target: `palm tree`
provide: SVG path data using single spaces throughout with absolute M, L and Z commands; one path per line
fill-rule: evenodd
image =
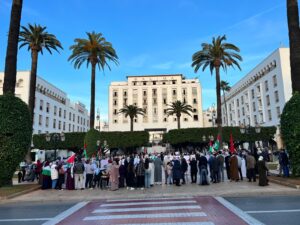
M 228 125 L 228 121 L 227 108 L 225 94 L 225 92 L 227 92 L 231 90 L 231 88 L 228 82 L 226 81 L 221 80 L 220 85 L 220 87 L 223 92 L 224 100 L 225 110 L 226 122 L 225 120 L 227 127 Z
M 287 8 L 288 26 L 289 32 L 290 54 L 291 75 L 292 85 L 293 92 L 297 91 L 300 92 L 300 36 L 299 17 L 298 0 L 287 0 Z
M 10 21 L 10 24 L 8 36 L 8 42 L 6 54 L 5 65 L 5 72 L 4 76 L 3 93 L 5 94 L 10 93 L 14 94 L 15 92 L 16 79 L 17 65 L 18 42 L 20 27 L 21 16 L 22 12 L 22 8 L 23 0 L 13 0 L 12 5 Z
M 110 71 L 111 69 L 107 61 L 107 60 L 111 61 L 118 65 L 118 57 L 111 43 L 106 41 L 106 40 L 101 33 L 97 33 L 93 32 L 91 33 L 87 32 L 88 39 L 80 39 L 78 38 L 74 40 L 75 44 L 70 47 L 70 50 L 72 50 L 72 53 L 68 60 L 74 62 L 75 69 L 79 69 L 84 62 L 87 62 L 87 66 L 91 64 L 91 92 L 90 115 L 90 129 L 94 129 L 95 109 L 95 90 L 96 68 L 96 64 L 103 72 L 106 65 Z
M 48 28 L 38 25 L 34 25 L 28 24 L 29 27 L 21 26 L 21 30 L 19 38 L 19 42 L 21 43 L 19 48 L 26 46 L 28 51 L 31 51 L 31 70 L 30 74 L 31 76 L 30 83 L 29 104 L 28 104 L 31 115 L 32 121 L 33 122 L 35 102 L 36 79 L 37 73 L 38 57 L 39 53 L 43 54 L 43 49 L 46 49 L 51 55 L 53 49 L 59 53 L 58 48 L 62 49 L 61 43 L 57 39 L 55 35 L 47 33 L 46 29 Z
M 124 114 L 127 119 L 128 115 L 130 118 L 130 130 L 132 133 L 133 129 L 134 118 L 137 118 L 139 114 L 140 115 L 144 115 L 145 113 L 145 111 L 141 108 L 138 107 L 134 105 L 126 105 L 125 107 L 119 110 L 119 114 L 120 113 Z
M 177 126 L 179 130 L 180 128 L 180 120 L 181 114 L 186 114 L 190 116 L 193 116 L 189 113 L 192 112 L 193 112 L 193 110 L 192 106 L 178 100 L 168 105 L 170 107 L 166 109 L 167 116 L 175 115 L 177 118 Z
M 208 66 L 212 75 L 215 69 L 216 79 L 216 86 L 217 108 L 217 116 L 218 132 L 220 136 L 220 143 L 222 143 L 222 121 L 221 106 L 220 71 L 220 67 L 226 72 L 228 67 L 232 67 L 236 66 L 241 70 L 240 66 L 238 61 L 242 61 L 242 57 L 239 55 L 240 49 L 234 45 L 230 43 L 223 43 L 226 41 L 226 37 L 227 36 L 223 35 L 213 39 L 211 44 L 205 43 L 202 44 L 202 49 L 193 54 L 192 59 L 193 62 L 191 67 L 195 67 L 193 71 L 197 72 L 201 66 L 203 72 Z

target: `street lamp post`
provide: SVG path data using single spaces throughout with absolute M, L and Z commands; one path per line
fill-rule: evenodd
M 261 128 L 259 124 L 256 124 L 256 126 L 254 128 L 250 126 L 250 122 L 248 126 L 246 126 L 243 124 L 241 124 L 240 129 L 241 134 L 245 134 L 249 137 L 254 134 L 256 133 L 260 133 L 261 132 Z M 251 153 L 253 153 L 253 145 L 252 141 L 248 140 L 250 141 L 248 142 L 250 147 Z
M 56 160 L 56 155 L 57 147 L 59 142 L 64 142 L 65 140 L 65 135 L 62 131 L 61 133 L 53 133 L 51 134 L 47 133 L 46 136 L 46 141 L 48 142 L 53 141 L 54 145 L 55 145 L 54 154 L 54 160 Z

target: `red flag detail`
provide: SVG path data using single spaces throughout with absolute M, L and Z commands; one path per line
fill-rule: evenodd
M 229 148 L 231 153 L 234 153 L 235 149 L 234 147 L 234 143 L 233 138 L 231 133 L 230 135 L 230 147 Z
M 74 163 L 75 159 L 75 154 L 73 154 L 73 155 L 69 157 L 66 161 L 66 162 L 72 164 L 70 163 Z

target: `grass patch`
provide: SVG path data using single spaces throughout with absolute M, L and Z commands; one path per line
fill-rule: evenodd
M 0 188 L 0 198 L 6 198 L 17 193 L 23 192 L 24 191 L 29 190 L 36 187 L 37 187 L 41 186 L 37 184 L 18 184 L 20 185 L 9 186 L 5 186 Z

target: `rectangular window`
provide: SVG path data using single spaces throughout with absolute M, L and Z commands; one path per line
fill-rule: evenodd
M 157 99 L 155 97 L 153 100 L 153 104 L 157 105 L 155 104 L 157 104 Z
M 71 132 L 71 124 L 69 124 L 69 132 Z
M 125 90 L 123 95 L 126 96 L 127 96 L 127 90 L 126 92 Z
M 236 100 L 237 107 L 239 107 L 239 99 Z
M 198 115 L 194 115 L 193 117 L 194 121 L 198 121 Z
M 53 128 L 56 128 L 56 119 L 53 119 Z
M 62 110 L 63 109 L 59 108 L 59 117 L 63 116 L 62 115 Z
M 66 110 L 64 110 L 64 120 L 66 117 Z
M 245 116 L 245 110 L 243 106 L 242 109 L 242 115 Z
M 114 115 L 117 115 L 117 109 L 114 109 Z
M 73 125 L 72 130 L 74 133 L 75 129 L 75 125 Z
M 256 103 L 255 102 L 251 103 L 253 104 L 253 110 L 255 113 L 256 109 Z
M 197 104 L 197 99 L 195 97 L 193 100 L 194 105 L 195 104 Z
M 268 110 L 268 118 L 270 122 L 272 119 L 272 117 L 271 110 Z
M 274 94 L 276 104 L 278 101 L 279 103 L 279 98 L 278 91 L 275 91 Z
M 40 110 L 43 110 L 43 100 L 40 100 Z
M 269 89 L 268 85 L 268 81 L 266 79 L 265 84 L 265 91 L 267 92 Z
M 156 85 L 156 81 L 153 81 L 153 85 Z
M 275 74 L 273 77 L 273 86 L 276 87 L 277 87 L 277 78 Z
M 75 114 L 73 114 L 73 122 L 75 122 Z
M 143 92 L 143 96 L 147 96 L 147 91 L 144 90 Z
M 116 107 L 117 103 L 117 100 L 114 100 L 114 104 Z
M 254 89 L 252 89 L 251 92 L 252 99 L 254 99 L 255 98 Z
M 54 115 L 58 114 L 57 113 L 57 106 L 54 106 Z
M 63 122 L 63 131 L 65 131 L 65 122 Z
M 176 89 L 173 89 L 173 95 L 176 95 Z
M 49 113 L 50 109 L 50 105 L 47 101 L 46 106 L 46 112 Z
M 58 126 L 59 131 L 61 128 L 61 121 L 59 121 Z
M 268 94 L 266 97 L 267 106 L 270 106 L 270 98 Z
M 49 127 L 49 117 L 46 117 L 46 127 Z
M 42 123 L 42 115 L 39 115 L 39 124 L 41 127 Z
M 77 116 L 77 121 L 78 125 L 80 122 L 80 118 L 81 117 Z
M 238 110 L 238 118 L 240 118 L 240 110 Z
M 241 96 L 241 103 L 243 106 L 244 102 L 244 96 Z
M 167 104 L 167 99 L 165 97 L 163 100 L 164 105 L 165 104 Z
M 174 80 L 173 79 L 172 84 L 176 84 L 176 80 Z
M 118 96 L 116 91 L 114 91 L 114 97 L 117 97 Z
M 147 85 L 147 83 L 145 82 L 143 82 L 143 85 Z
M 277 118 L 280 118 L 281 114 L 279 105 L 278 107 L 276 107 Z
M 69 119 L 71 122 L 72 115 L 71 111 L 70 113 L 69 111 Z
M 258 123 L 257 116 L 258 115 L 254 115 L 254 121 L 256 125 Z

